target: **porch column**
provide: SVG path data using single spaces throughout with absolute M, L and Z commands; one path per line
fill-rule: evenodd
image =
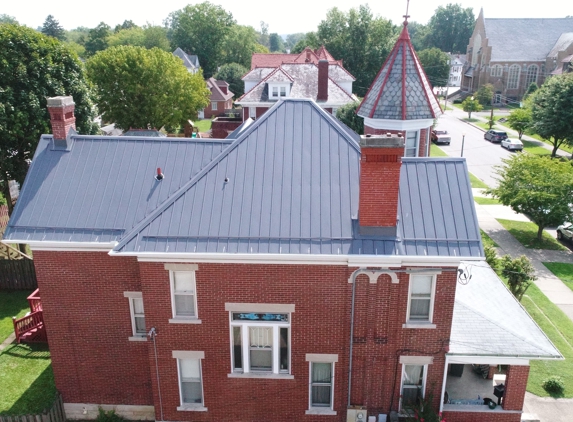
M 503 410 L 523 410 L 524 399 L 525 395 L 529 372 L 529 366 L 524 366 L 510 365 L 507 370 L 506 377 L 505 392 L 503 402 Z

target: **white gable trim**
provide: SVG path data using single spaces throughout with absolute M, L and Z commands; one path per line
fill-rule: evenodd
M 434 119 L 403 120 L 385 119 L 376 119 L 372 118 L 364 117 L 364 125 L 375 129 L 398 130 L 417 130 L 426 129 L 433 125 Z

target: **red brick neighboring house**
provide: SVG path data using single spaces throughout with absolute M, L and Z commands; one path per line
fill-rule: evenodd
M 54 134 L 42 136 L 3 240 L 27 244 L 32 248 L 49 340 L 56 386 L 63 394 L 68 419 L 95 418 L 99 404 L 131 418 L 177 421 L 356 421 L 407 410 L 407 406 L 433 394 L 432 407 L 444 410 L 447 420 L 520 421 L 530 359 L 557 359 L 561 356 L 485 263 L 466 165 L 463 158 L 405 158 L 403 136 L 357 136 L 311 100 L 286 98 L 230 140 L 174 138 L 80 136 L 74 132 L 70 97 L 49 100 Z M 502 406 L 491 410 L 481 398 L 493 397 L 491 379 L 475 389 L 471 363 L 489 368 L 505 365 Z
M 352 93 L 352 84 L 355 79 L 343 66 L 341 61 L 335 60 L 329 52 L 323 47 L 313 51 L 308 47 L 299 54 L 268 54 L 256 53 L 252 55 L 251 70 L 242 78 L 245 84 L 245 94 L 235 102 L 243 107 L 243 121 L 249 118 L 256 119 L 264 113 L 277 101 L 287 98 L 303 98 L 312 99 L 328 112 L 335 114 L 337 109 L 342 106 L 358 100 Z
M 207 79 L 206 83 L 211 92 L 210 101 L 210 105 L 200 112 L 200 117 L 208 119 L 221 114 L 226 110 L 231 109 L 233 104 L 233 98 L 234 94 L 229 90 L 229 85 L 226 81 L 218 80 L 211 78 Z

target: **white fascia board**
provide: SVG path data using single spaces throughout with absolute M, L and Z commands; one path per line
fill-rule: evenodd
M 447 364 L 478 364 L 501 365 L 510 365 L 529 366 L 529 361 L 531 358 L 520 357 L 500 356 L 482 356 L 460 355 L 447 355 Z
M 15 240 L 4 240 L 1 242 L 9 244 L 14 243 L 25 244 L 29 245 L 32 251 L 86 251 L 109 252 L 117 245 L 117 242 L 68 242 L 46 241 Z
M 269 107 L 269 108 L 277 102 L 256 102 L 240 101 L 242 102 L 237 102 L 234 104 L 240 105 L 244 107 Z
M 293 254 L 240 254 L 218 253 L 165 253 L 143 252 L 121 252 L 111 251 L 109 255 L 134 256 L 141 262 L 156 262 L 231 263 L 272 264 L 287 264 L 296 265 L 300 264 L 313 265 L 342 265 L 352 267 L 401 267 L 405 266 L 416 267 L 426 267 L 430 265 L 458 267 L 461 261 L 483 261 L 484 257 L 442 257 L 422 256 L 418 257 L 369 255 L 361 256 L 337 255 Z
M 405 120 L 381 119 L 376 119 L 372 118 L 364 117 L 364 125 L 376 129 L 399 130 L 417 130 L 426 129 L 433 125 L 434 121 L 433 119 Z

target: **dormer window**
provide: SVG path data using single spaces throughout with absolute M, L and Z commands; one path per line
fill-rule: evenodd
M 286 84 L 269 84 L 269 98 L 271 99 L 275 99 L 286 98 L 288 95 L 290 86 Z

